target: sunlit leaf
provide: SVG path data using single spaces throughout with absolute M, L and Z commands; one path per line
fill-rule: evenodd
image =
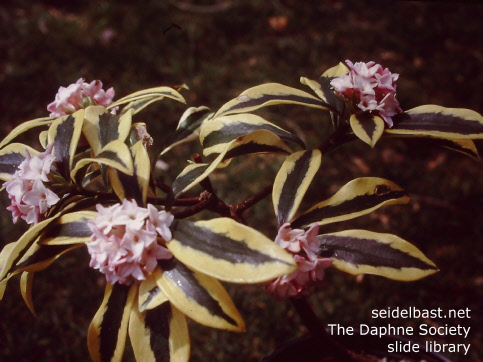
M 364 142 L 373 147 L 382 135 L 384 131 L 385 126 L 385 122 L 382 118 L 377 116 L 373 116 L 367 113 L 360 113 L 354 114 L 350 117 L 350 124 L 353 131 L 356 136 Z
M 52 123 L 56 119 L 52 117 L 42 117 L 44 118 L 39 118 L 21 123 L 21 124 L 13 129 L 0 143 L 0 148 L 2 148 L 9 143 L 15 138 L 21 134 L 33 128 L 41 126 L 46 126 Z
M 185 315 L 181 313 L 172 305 L 168 302 L 166 302 L 154 309 L 148 310 L 143 313 L 139 312 L 137 308 L 133 308 L 131 314 L 129 321 L 129 335 L 134 354 L 137 361 L 168 361 L 177 362 L 188 361 L 189 357 L 190 347 L 188 329 Z
M 201 127 L 200 136 L 200 141 L 203 146 L 203 154 L 206 156 L 216 153 L 221 153 L 229 142 L 239 137 L 244 136 L 258 130 L 264 129 L 276 134 L 280 139 L 296 143 L 305 149 L 305 144 L 301 139 L 289 132 L 267 121 L 261 117 L 256 115 L 243 113 L 229 116 L 223 116 L 205 121 Z
M 79 211 L 77 212 L 69 213 L 61 216 L 54 222 L 49 225 L 39 238 L 39 243 L 45 245 L 61 245 L 82 244 L 89 241 L 92 233 L 87 224 L 87 221 L 93 219 L 98 213 L 94 211 Z
M 267 83 L 250 88 L 241 93 L 237 98 L 228 102 L 219 109 L 215 115 L 214 118 L 224 115 L 239 113 L 247 113 L 266 106 L 281 104 L 297 104 L 317 108 L 326 109 L 325 103 L 310 94 L 295 88 L 276 83 Z
M 140 100 L 153 99 L 157 99 L 161 97 L 167 97 L 178 101 L 182 103 L 187 103 L 181 94 L 180 94 L 174 89 L 170 87 L 162 86 L 163 87 L 158 87 L 146 89 L 139 91 L 133 93 L 118 100 L 107 107 L 109 109 L 113 108 L 120 105 Z
M 423 105 L 393 116 L 394 126 L 385 130 L 388 134 L 399 135 L 409 135 L 417 137 L 423 135 L 454 140 L 461 139 L 483 139 L 483 117 L 478 113 L 469 109 L 453 108 L 447 108 L 435 105 Z
M 306 192 L 321 164 L 321 152 L 317 150 L 311 150 L 309 151 L 301 151 L 294 153 L 287 157 L 279 171 L 275 179 L 272 194 L 273 203 L 279 226 L 291 220 L 294 216 Z
M 162 270 L 157 281 L 158 285 L 172 303 L 183 313 L 192 319 L 199 323 L 210 327 L 233 331 L 243 331 L 245 326 L 243 321 L 226 290 L 223 287 L 216 279 L 198 272 L 190 270 L 180 262 L 173 258 L 167 261 L 161 261 L 160 264 Z
M 331 257 L 336 268 L 354 275 L 363 274 L 373 274 L 396 280 L 409 281 L 420 279 L 439 271 L 434 263 L 412 244 L 392 234 L 384 234 L 361 230 L 347 230 L 338 233 L 328 234 L 318 236 L 321 246 L 321 256 Z
M 118 140 L 124 142 L 128 136 L 131 129 L 133 109 L 119 116 L 109 113 L 105 107 L 101 106 L 91 106 L 86 108 L 85 113 L 85 120 L 82 131 L 87 139 L 95 157 L 107 145 L 111 142 Z
M 351 181 L 345 185 L 335 194 L 330 198 L 317 204 L 292 221 L 292 227 L 297 228 L 310 225 L 316 223 L 323 225 L 330 223 L 352 219 L 369 213 L 384 205 L 403 203 L 407 203 L 409 198 L 404 190 L 393 182 L 381 178 L 363 177 Z
M 95 163 L 108 166 L 120 171 L 128 175 L 133 175 L 134 171 L 134 166 L 132 157 L 129 148 L 125 143 L 118 140 L 115 140 L 106 145 L 96 157 L 92 158 L 86 158 L 79 160 L 71 173 L 71 178 L 74 179 L 78 170 L 91 163 Z
M 274 279 L 282 275 L 291 273 L 295 267 L 292 256 L 285 252 L 264 235 L 253 229 L 228 218 L 218 218 L 210 220 L 193 222 L 182 220 L 176 221 L 173 227 L 173 239 L 166 244 L 168 248 L 176 258 L 193 269 L 221 280 L 237 283 L 257 283 Z
M 133 308 L 133 303 L 138 289 L 135 283 L 131 287 L 117 283 L 113 285 L 108 283 L 105 290 L 104 298 L 100 307 L 94 317 L 89 327 L 87 339 L 88 343 L 88 347 L 91 357 L 95 361 L 121 361 L 124 350 L 128 327 L 129 317 Z
M 25 160 L 27 156 L 27 152 L 32 156 L 36 156 L 39 152 L 29 146 L 23 144 L 17 143 L 12 143 L 0 150 L 0 180 L 4 181 L 8 181 L 14 173 L 18 170 L 18 166 Z

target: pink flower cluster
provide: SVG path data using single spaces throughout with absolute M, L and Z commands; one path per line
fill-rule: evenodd
M 330 83 L 336 93 L 343 98 L 349 101 L 353 101 L 357 107 L 363 111 L 376 112 L 391 128 L 393 124 L 392 116 L 402 111 L 396 98 L 396 84 L 399 74 L 390 72 L 387 68 L 383 69 L 382 66 L 372 61 L 367 63 L 359 62 L 353 64 L 350 60 L 345 60 L 350 70 L 347 74 L 333 79 Z
M 49 174 L 54 168 L 52 164 L 55 158 L 51 153 L 53 148 L 53 142 L 45 152 L 41 153 L 36 156 L 31 156 L 27 150 L 27 158 L 18 166 L 18 170 L 12 175 L 11 179 L 3 184 L 12 203 L 6 209 L 12 212 L 13 222 L 16 223 L 21 218 L 25 220 L 28 224 L 37 224 L 48 209 L 59 201 L 59 197 L 45 186 L 44 182 L 49 181 Z
M 66 87 L 60 87 L 54 101 L 47 106 L 47 110 L 51 112 L 49 117 L 60 117 L 74 112 L 79 109 L 85 108 L 90 105 L 99 105 L 106 106 L 110 105 L 115 94 L 114 88 L 109 88 L 106 92 L 102 88 L 103 85 L 101 81 L 97 80 L 88 83 L 84 82 L 84 79 L 80 78 L 77 82 Z
M 325 271 L 332 263 L 331 258 L 321 258 L 317 255 L 321 244 L 316 239 L 319 227 L 316 223 L 306 231 L 299 229 L 291 229 L 290 224 L 285 222 L 281 227 L 274 242 L 290 253 L 294 255 L 294 259 L 297 265 L 297 270 L 290 274 L 278 278 L 272 282 L 267 287 L 267 292 L 279 299 L 308 294 L 311 286 L 320 281 L 324 278 Z
M 135 201 L 124 200 L 122 204 L 116 204 L 109 207 L 103 207 L 100 203 L 96 206 L 98 213 L 94 219 L 87 222 L 92 233 L 91 240 L 87 245 L 88 251 L 91 256 L 90 266 L 105 274 L 107 282 L 113 284 L 117 282 L 128 285 L 137 280 L 144 280 L 147 274 L 153 272 L 159 259 L 169 259 L 173 256 L 166 247 L 160 244 L 171 240 L 172 236 L 169 227 L 174 219 L 173 215 L 164 211 L 159 211 L 152 205 L 148 204 L 147 208 L 139 207 Z

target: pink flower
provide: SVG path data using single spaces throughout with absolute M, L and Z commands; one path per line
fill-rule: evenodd
M 163 244 L 171 239 L 171 233 L 169 227 L 175 217 L 163 211 L 158 211 L 153 205 L 148 205 L 148 208 L 139 207 L 135 201 L 124 200 L 122 204 L 116 204 L 109 207 L 105 207 L 99 204 L 96 207 L 99 214 L 92 220 L 88 221 L 88 225 L 92 232 L 91 240 L 87 245 L 88 251 L 91 256 L 90 266 L 100 271 L 106 275 L 106 280 L 110 283 L 130 284 L 137 280 L 144 280 L 147 274 L 153 272 L 157 264 L 157 260 L 171 258 L 172 254 Z M 152 220 L 155 220 L 155 227 Z M 169 230 L 168 234 L 165 229 Z
M 55 158 L 51 153 L 54 144 L 51 144 L 46 151 L 35 156 L 31 156 L 27 150 L 27 158 L 20 164 L 17 171 L 12 175 L 11 179 L 3 184 L 12 203 L 6 209 L 12 212 L 13 222 L 15 223 L 21 218 L 25 220 L 28 224 L 37 224 L 43 217 L 47 210 L 59 201 L 59 197 L 44 185 L 44 181 L 49 181 L 49 174 L 53 168 L 52 164 Z
M 396 98 L 396 84 L 399 74 L 391 73 L 387 68 L 383 69 L 382 66 L 372 61 L 367 63 L 362 62 L 358 62 L 354 64 L 347 59 L 346 62 L 349 67 L 349 72 L 341 77 L 335 78 L 331 81 L 331 85 L 336 93 L 345 100 L 352 103 L 354 107 L 357 107 L 363 111 L 378 114 L 391 128 L 393 124 L 392 116 L 402 111 Z
M 113 87 L 105 91 L 102 88 L 103 85 L 101 81 L 97 80 L 88 83 L 84 82 L 84 79 L 80 78 L 77 82 L 66 87 L 60 87 L 54 101 L 47 106 L 47 110 L 51 112 L 49 117 L 60 117 L 74 112 L 79 109 L 85 108 L 90 105 L 99 105 L 106 106 L 110 105 L 115 94 Z M 115 113 L 117 108 L 112 110 L 110 111 Z
M 297 270 L 290 274 L 278 278 L 267 285 L 266 289 L 268 293 L 274 296 L 278 299 L 284 299 L 295 296 L 308 294 L 313 285 L 323 280 L 325 273 L 325 269 L 329 267 L 332 263 L 331 258 L 319 258 L 318 253 L 320 248 L 320 244 L 317 239 L 317 235 L 319 227 L 317 224 L 312 225 L 307 231 L 300 229 L 291 229 L 289 222 L 281 226 L 274 242 L 284 249 L 294 255 L 294 259 L 297 265 Z

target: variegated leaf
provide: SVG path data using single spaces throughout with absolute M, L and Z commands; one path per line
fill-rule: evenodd
M 39 133 L 39 141 L 41 146 L 45 149 L 47 149 L 49 144 L 48 136 L 49 132 L 49 130 L 44 130 Z
M 387 134 L 400 135 L 409 135 L 417 137 L 423 135 L 453 140 L 462 139 L 483 139 L 483 117 L 478 113 L 469 109 L 451 108 L 447 108 L 435 105 L 423 105 L 393 116 L 394 127 L 386 129 Z
M 296 268 L 291 255 L 285 252 L 264 235 L 253 229 L 228 218 L 216 218 L 211 220 L 193 222 L 182 220 L 176 221 L 173 227 L 173 239 L 166 244 L 168 248 L 176 258 L 193 269 L 221 280 L 237 283 L 253 283 L 264 282 L 292 272 Z
M 137 308 L 133 308 L 131 314 L 129 322 L 129 335 L 134 354 L 136 361 L 151 362 L 162 361 L 181 362 L 189 360 L 190 344 L 189 339 L 188 328 L 185 315 L 180 312 L 172 305 L 168 302 L 166 302 L 154 309 L 148 310 L 143 313 L 139 312 Z
M 318 236 L 321 246 L 320 252 L 321 256 L 329 257 L 333 260 L 333 264 L 336 268 L 354 275 L 363 274 L 373 274 L 383 276 L 390 279 L 405 281 L 411 281 L 423 278 L 438 271 L 434 263 L 425 256 L 418 248 L 406 241 L 394 235 L 377 233 L 363 230 L 348 230 L 337 233 L 327 234 Z
M 133 159 L 134 171 L 133 175 L 128 175 L 117 170 L 113 169 L 108 170 L 109 180 L 117 196 L 122 200 L 126 198 L 135 200 L 140 205 L 144 205 L 146 201 L 148 191 L 150 174 L 151 170 L 149 156 L 145 147 L 142 141 L 138 141 L 131 149 Z
M 138 308 L 139 312 L 143 312 L 147 310 L 153 309 L 168 301 L 168 299 L 157 285 L 156 279 L 153 273 L 151 273 L 146 276 L 146 280 L 142 281 L 139 287 L 138 298 Z
M 174 89 L 166 86 L 151 88 L 135 92 L 118 100 L 107 107 L 109 110 L 120 105 L 133 102 L 140 100 L 152 99 L 156 99 L 162 97 L 167 97 L 173 99 L 182 103 L 186 103 L 186 102 L 182 95 Z
M 42 117 L 44 118 L 39 118 L 32 120 L 24 122 L 18 126 L 13 129 L 0 143 L 0 149 L 9 143 L 15 138 L 21 134 L 33 128 L 37 127 L 50 125 L 56 118 L 50 117 Z
M 339 61 L 339 64 L 326 70 L 321 76 L 322 77 L 333 78 L 340 77 L 344 75 L 349 72 L 349 68 L 343 63 Z
M 478 151 L 475 144 L 472 140 L 460 139 L 462 140 L 457 140 L 441 139 L 440 141 L 442 146 L 452 150 L 466 155 L 476 160 L 480 159 Z
M 79 211 L 63 215 L 56 220 L 55 222 L 51 223 L 41 235 L 39 239 L 39 244 L 46 245 L 62 245 L 83 244 L 89 241 L 92 233 L 87 224 L 87 221 L 93 219 L 98 213 L 94 211 Z
M 56 165 L 59 172 L 64 178 L 68 179 L 72 168 L 73 161 L 77 146 L 81 133 L 84 120 L 84 109 L 80 109 L 73 114 L 56 119 L 49 128 L 48 135 L 48 144 L 54 143 L 54 148 L 53 153 L 55 157 Z
M 393 182 L 380 178 L 364 177 L 355 179 L 346 184 L 334 195 L 328 199 L 315 205 L 293 221 L 291 226 L 294 228 L 304 227 L 316 223 L 323 225 L 330 223 L 347 220 L 367 214 L 384 205 L 403 203 L 407 203 L 409 198 L 404 190 Z
M 180 144 L 191 141 L 197 139 L 200 131 L 200 128 L 204 121 L 210 117 L 214 114 L 208 107 L 202 106 L 197 108 L 193 107 L 188 108 L 183 114 L 178 124 L 176 131 L 165 146 L 163 150 L 160 155 L 162 155 L 166 153 L 174 147 Z
M 117 283 L 113 285 L 108 283 L 106 287 L 103 301 L 99 309 L 95 315 L 89 327 L 87 339 L 89 352 L 94 361 L 121 361 L 124 350 L 128 327 L 128 323 L 136 293 L 138 290 L 137 285 L 128 286 Z
M 199 323 L 210 327 L 233 331 L 244 331 L 245 327 L 244 323 L 230 297 L 224 288 L 216 279 L 198 272 L 190 270 L 180 262 L 174 259 L 159 262 L 162 272 L 158 270 L 160 274 L 157 280 L 158 285 L 171 302 L 183 313 L 192 319 Z
M 150 105 L 156 102 L 160 101 L 164 99 L 164 96 L 158 96 L 160 97 L 146 98 L 142 98 L 138 100 L 129 103 L 125 106 L 124 106 L 122 110 L 119 114 L 122 115 L 132 110 L 133 114 L 134 115 L 138 113 Z
M 225 161 L 234 157 L 248 154 L 269 152 L 276 153 L 283 153 L 290 154 L 291 150 L 283 142 L 278 136 L 271 132 L 266 130 L 259 130 L 245 136 L 242 136 L 228 143 L 224 151 L 213 160 L 211 164 L 190 165 L 186 167 L 173 183 L 174 197 L 177 197 L 197 184 L 205 178 Z
M 9 244 L 8 252 L 0 254 L 0 260 L 2 263 L 2 269 L 0 269 L 0 281 L 9 276 L 12 271 L 16 265 L 37 239 L 43 230 L 51 223 L 56 220 L 56 217 L 53 217 L 46 220 L 42 221 L 37 224 L 30 227 L 15 243 Z
M 336 66 L 331 68 L 324 72 L 320 78 L 316 81 L 303 77 L 300 78 L 301 83 L 308 86 L 327 104 L 327 108 L 341 115 L 345 113 L 345 104 L 343 100 L 336 96 L 330 84 L 331 80 L 337 77 L 339 77 L 347 73 L 350 70 L 342 63 L 340 63 Z
M 105 165 L 120 171 L 128 175 L 133 175 L 134 171 L 134 166 L 132 157 L 128 146 L 121 141 L 115 140 L 106 145 L 94 158 L 86 158 L 79 160 L 71 173 L 71 178 L 74 179 L 78 170 L 91 163 L 96 163 L 101 165 Z
M 0 252 L 0 273 L 5 268 L 10 255 L 12 251 L 15 247 L 16 246 L 16 242 L 13 242 L 6 244 Z M 0 279 L 0 300 L 2 300 L 8 280 L 10 278 L 6 277 L 8 278 Z
M 20 279 L 20 289 L 22 297 L 27 306 L 31 312 L 35 317 L 37 316 L 35 310 L 32 297 L 32 293 L 33 281 L 34 273 L 32 272 L 23 272 Z
M 90 145 L 95 156 L 103 150 L 110 142 L 118 140 L 124 142 L 128 136 L 131 129 L 133 110 L 128 111 L 120 116 L 114 115 L 108 112 L 106 108 L 102 106 L 91 106 L 86 108 L 85 113 L 85 121 L 82 130 Z
M 353 131 L 356 136 L 364 142 L 368 144 L 372 147 L 374 147 L 376 143 L 382 135 L 384 131 L 385 126 L 385 122 L 382 118 L 377 116 L 373 116 L 368 113 L 359 113 L 357 114 L 353 114 L 350 118 L 350 124 Z
M 224 115 L 239 113 L 247 113 L 266 106 L 281 104 L 297 104 L 317 108 L 326 109 L 326 104 L 319 99 L 301 90 L 276 83 L 267 83 L 250 88 L 241 93 L 237 98 L 230 101 L 221 107 L 214 116 L 214 118 Z
M 27 158 L 27 152 L 32 156 L 37 155 L 39 152 L 29 146 L 23 144 L 17 143 L 13 143 L 8 145 L 4 148 L 0 150 L 0 180 L 4 181 L 8 181 L 14 173 L 18 170 L 18 166 Z
M 202 180 L 209 174 L 205 173 L 210 166 L 210 164 L 203 163 L 199 164 L 190 164 L 184 168 L 182 172 L 177 176 L 172 185 L 172 198 L 173 200 L 179 197 L 182 193 L 186 191 L 190 188 L 197 184 Z
M 66 253 L 83 245 L 79 244 L 50 245 L 39 245 L 38 243 L 34 243 L 25 253 L 12 271 L 12 275 L 15 275 L 21 272 L 35 272 L 43 270 L 49 266 L 61 256 Z
M 273 203 L 279 226 L 291 220 L 294 216 L 307 190 L 319 168 L 321 163 L 321 152 L 318 150 L 312 150 L 308 151 L 300 151 L 292 154 L 285 160 L 276 177 L 274 183 L 272 194 Z
M 203 147 L 203 154 L 206 156 L 216 153 L 221 153 L 228 143 L 237 138 L 249 134 L 254 131 L 264 129 L 270 131 L 275 134 L 280 138 L 284 140 L 296 143 L 305 149 L 305 144 L 301 139 L 289 132 L 267 121 L 261 117 L 256 115 L 243 113 L 229 116 L 223 116 L 204 122 L 201 127 L 200 136 L 200 141 Z

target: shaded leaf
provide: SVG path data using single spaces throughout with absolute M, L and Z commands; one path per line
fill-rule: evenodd
M 176 221 L 173 227 L 173 239 L 166 245 L 176 258 L 193 269 L 221 280 L 237 283 L 258 283 L 274 279 L 282 275 L 291 273 L 295 269 L 295 265 L 292 256 L 280 248 L 264 235 L 253 229 L 228 218 L 216 218 L 211 220 L 193 222 L 182 220 Z
M 24 301 L 33 315 L 37 317 L 34 306 L 32 298 L 32 290 L 34 273 L 28 272 L 23 272 L 20 279 L 20 289 L 22 297 Z
M 143 312 L 147 310 L 153 309 L 168 301 L 168 299 L 157 285 L 156 280 L 153 273 L 151 273 L 146 276 L 146 280 L 142 281 L 139 288 L 138 297 L 138 308 L 139 312 Z
M 328 199 L 317 204 L 302 214 L 292 222 L 292 228 L 298 228 L 308 226 L 316 222 L 320 225 L 347 220 L 367 214 L 384 205 L 403 203 L 409 202 L 409 198 L 404 190 L 393 182 L 380 178 L 365 177 L 352 180 L 341 188 L 338 192 Z
M 37 272 L 45 269 L 61 256 L 67 252 L 82 246 L 82 244 L 47 245 L 40 245 L 36 242 L 25 253 L 12 271 L 12 275 L 27 271 L 28 272 Z
M 353 131 L 356 136 L 363 141 L 372 147 L 374 147 L 376 143 L 382 135 L 384 131 L 385 126 L 385 122 L 382 118 L 377 116 L 373 116 L 368 113 L 359 113 L 353 114 L 350 118 L 350 124 Z
M 275 178 L 272 194 L 273 203 L 279 226 L 291 220 L 294 216 L 307 190 L 319 168 L 321 163 L 321 152 L 318 150 L 311 150 L 309 151 L 300 151 L 292 154 L 285 160 Z
M 318 236 L 323 254 L 332 258 L 334 267 L 354 275 L 363 274 L 373 274 L 396 280 L 409 281 L 420 279 L 434 273 L 438 270 L 434 263 L 412 244 L 392 234 L 384 234 L 361 230 L 348 230 L 340 232 Z
M 203 146 L 203 154 L 207 156 L 214 153 L 221 153 L 228 143 L 237 138 L 258 130 L 265 129 L 275 134 L 280 138 L 284 140 L 296 143 L 305 149 L 305 144 L 301 139 L 289 132 L 275 125 L 256 115 L 250 114 L 237 114 L 229 116 L 223 116 L 204 122 L 201 128 L 200 135 L 200 141 Z
M 197 108 L 193 107 L 188 108 L 183 114 L 178 124 L 176 131 L 165 146 L 163 150 L 160 155 L 162 155 L 166 153 L 174 147 L 180 144 L 191 141 L 197 139 L 199 134 L 199 130 L 203 122 L 214 114 L 208 107 L 202 106 Z
M 49 128 L 48 135 L 48 144 L 54 143 L 53 155 L 55 156 L 56 166 L 59 172 L 64 178 L 68 179 L 71 171 L 74 157 L 76 152 L 77 146 L 81 133 L 84 120 L 84 109 L 80 109 L 73 114 L 56 119 Z
M 94 361 L 121 361 L 124 350 L 128 327 L 128 323 L 132 308 L 135 295 L 137 292 L 137 287 L 134 283 L 131 287 L 117 283 L 113 285 L 108 283 L 105 290 L 104 298 L 89 327 L 87 339 L 89 352 Z
M 2 251 L 0 259 L 2 263 L 3 267 L 0 271 L 0 281 L 1 281 L 10 274 L 17 263 L 24 255 L 27 251 L 37 239 L 46 226 L 57 219 L 55 217 L 42 221 L 37 224 L 30 227 L 16 242 L 9 244 L 7 252 Z
M 224 115 L 239 113 L 247 113 L 266 106 L 281 104 L 298 104 L 317 108 L 326 109 L 326 104 L 310 94 L 295 88 L 276 83 L 267 83 L 250 88 L 241 93 L 237 98 L 228 102 L 219 109 L 215 115 L 214 118 Z
M 183 313 L 192 319 L 199 323 L 210 327 L 233 331 L 243 331 L 245 328 L 244 322 L 235 307 L 229 295 L 223 287 L 216 279 L 198 272 L 190 270 L 180 262 L 174 259 L 160 262 L 161 271 L 157 281 L 158 285 L 172 303 Z
M 229 142 L 223 152 L 214 159 L 210 165 L 204 164 L 188 165 L 173 182 L 174 199 L 197 184 L 205 178 L 225 161 L 231 158 L 247 154 L 271 152 L 274 153 L 284 153 L 289 154 L 291 151 L 278 136 L 271 132 L 266 130 L 257 130 L 248 135 L 239 137 L 233 141 Z

